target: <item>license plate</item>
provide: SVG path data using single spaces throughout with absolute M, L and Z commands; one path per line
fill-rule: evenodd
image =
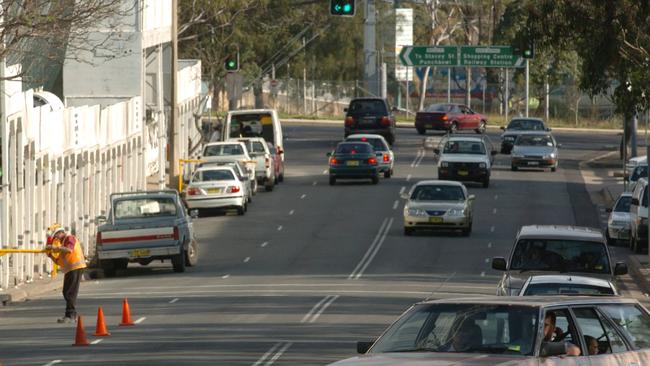
M 132 250 L 131 252 L 131 256 L 134 257 L 145 257 L 150 255 L 150 250 L 146 249 L 138 249 L 136 250 Z
M 359 166 L 359 161 L 355 160 L 350 160 L 346 162 L 346 165 L 349 166 Z
M 430 217 L 429 220 L 430 223 L 441 223 L 443 222 L 443 218 L 441 217 Z
M 462 171 L 458 171 L 458 175 L 462 176 L 466 176 L 470 173 L 467 171 L 466 171 L 460 170 Z
M 539 164 L 539 162 L 535 161 L 529 161 L 527 164 L 531 166 L 538 166 Z
M 221 188 L 211 188 L 207 189 L 207 191 L 209 194 L 217 194 L 221 193 Z
M 362 124 L 367 125 L 374 124 L 375 120 L 375 118 L 363 118 L 361 121 Z

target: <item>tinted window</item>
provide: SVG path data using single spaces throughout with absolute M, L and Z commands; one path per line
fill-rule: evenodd
M 385 103 L 380 100 L 353 100 L 350 105 L 348 112 L 350 113 L 359 114 L 388 115 Z
M 453 105 L 447 104 L 433 104 L 431 105 L 425 109 L 425 112 L 449 112 L 453 110 Z
M 623 197 L 622 197 L 618 200 L 614 209 L 615 212 L 628 212 L 630 211 L 631 197 L 629 196 L 625 196 Z
M 538 131 L 542 131 L 546 129 L 542 121 L 534 120 L 515 120 L 517 119 L 511 121 L 507 127 L 508 130 L 520 130 L 524 131 L 527 130 Z
M 241 145 L 237 144 L 227 144 L 223 145 L 210 145 L 205 148 L 203 156 L 219 156 L 240 155 L 244 155 L 244 151 Z
M 522 135 L 517 138 L 515 145 L 522 146 L 546 146 L 550 147 L 554 146 L 553 139 L 549 136 L 540 136 Z
M 204 182 L 217 181 L 230 180 L 234 180 L 234 176 L 230 170 L 222 169 L 224 170 L 209 170 L 197 171 L 192 178 L 192 182 Z
M 248 114 L 236 114 L 231 116 L 229 136 L 230 138 L 253 137 L 261 137 L 270 142 L 275 143 L 274 136 L 272 115 L 269 113 L 252 113 Z
M 336 154 L 357 154 L 370 153 L 372 149 L 369 144 L 365 143 L 345 143 L 337 145 Z
M 647 177 L 648 167 L 647 165 L 645 166 L 639 166 L 635 168 L 630 178 L 630 181 L 634 182 L 638 181 L 639 178 L 643 177 Z
M 114 202 L 114 211 L 116 219 L 127 219 L 161 216 L 176 216 L 176 206 L 172 198 L 160 197 L 156 197 L 154 198 L 139 198 L 118 200 Z
M 416 186 L 411 196 L 411 200 L 432 201 L 457 201 L 465 199 L 464 194 L 461 188 L 456 186 L 447 186 L 441 185 L 439 186 L 427 185 Z
M 588 285 L 565 283 L 540 283 L 538 284 L 531 284 L 527 286 L 524 295 L 527 296 L 561 295 L 615 295 L 611 287 L 594 286 Z
M 443 152 L 447 154 L 475 154 L 482 155 L 486 154 L 485 148 L 482 142 L 478 141 L 448 141 L 445 145 Z
M 370 144 L 373 148 L 374 151 L 387 151 L 387 149 L 384 143 L 381 139 L 373 138 L 349 138 L 345 141 L 355 141 L 366 142 Z
M 534 307 L 481 304 L 423 304 L 416 306 L 395 323 L 376 343 L 372 349 L 371 353 L 394 352 L 461 352 L 518 355 L 531 355 L 537 331 L 537 320 L 539 309 Z
M 606 305 L 599 307 L 631 338 L 633 345 L 637 348 L 650 348 L 650 319 L 647 314 L 635 306 L 636 305 Z
M 605 273 L 610 273 L 610 267 L 605 245 L 603 243 L 583 241 L 563 240 L 531 239 L 522 239 L 516 245 L 512 259 L 511 270 L 542 270 L 568 272 Z

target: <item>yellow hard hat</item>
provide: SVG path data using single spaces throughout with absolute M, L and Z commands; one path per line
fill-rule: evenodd
M 62 225 L 57 223 L 53 223 L 47 228 L 47 232 L 48 236 L 51 236 L 60 231 L 63 230 Z

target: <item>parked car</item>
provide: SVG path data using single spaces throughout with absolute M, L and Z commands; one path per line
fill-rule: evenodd
M 401 197 L 407 200 L 404 209 L 404 235 L 410 235 L 417 229 L 461 230 L 464 236 L 470 235 L 472 228 L 474 195 L 470 195 L 464 185 L 458 182 L 434 180 L 430 181 L 421 181 L 415 184 L 408 193 Z
M 519 117 L 510 121 L 507 127 L 502 126 L 500 129 L 504 131 L 501 136 L 501 146 L 500 151 L 504 154 L 509 154 L 513 148 L 515 140 L 523 133 L 532 131 L 545 132 L 550 132 L 551 128 L 547 127 L 542 119 L 536 118 L 523 118 Z
M 207 209 L 211 208 L 228 209 L 235 208 L 238 215 L 244 215 L 247 210 L 247 200 L 245 188 L 245 183 L 240 180 L 232 167 L 224 166 L 209 166 L 209 165 L 197 169 L 194 173 L 187 187 L 186 202 L 190 209 Z
M 606 237 L 608 245 L 615 245 L 619 242 L 629 242 L 632 217 L 630 212 L 630 208 L 632 199 L 632 192 L 623 192 L 618 198 L 611 209 L 606 209 L 610 214 L 607 223 Z
M 225 162 L 229 162 L 238 161 L 245 165 L 247 170 L 248 176 L 251 183 L 252 194 L 255 195 L 258 187 L 256 176 L 257 175 L 256 171 L 257 161 L 251 157 L 245 143 L 237 141 L 227 141 L 225 142 L 213 142 L 204 145 L 203 152 L 199 157 L 204 163 Z
M 522 296 L 543 296 L 566 295 L 595 296 L 618 296 L 618 291 L 615 285 L 609 280 L 583 276 L 567 275 L 537 275 L 529 277 L 523 285 L 519 295 Z
M 284 162 L 282 158 L 282 154 L 279 153 L 279 148 L 275 146 L 271 143 L 267 141 L 267 145 L 272 158 L 274 161 L 275 175 L 276 177 L 275 182 L 278 183 L 284 181 L 285 170 L 285 166 Z
M 446 104 L 432 104 L 423 111 L 417 112 L 415 118 L 415 128 L 419 134 L 425 134 L 427 130 L 440 130 L 452 133 L 462 130 L 473 130 L 477 133 L 485 133 L 488 119 L 483 115 L 475 112 L 465 105 L 448 103 Z
M 338 179 L 369 179 L 376 185 L 379 181 L 379 168 L 377 158 L 374 151 L 369 143 L 365 142 L 340 142 L 332 153 L 327 153 L 329 160 L 329 184 L 334 185 Z
M 629 159 L 625 166 L 625 176 L 631 176 L 632 173 L 634 169 L 635 168 L 639 165 L 648 165 L 647 158 L 647 156 L 638 156 Z
M 517 295 L 525 281 L 531 276 L 542 274 L 573 274 L 605 279 L 613 282 L 615 276 L 627 274 L 627 265 L 623 262 L 618 262 L 613 266 L 609 251 L 604 238 L 600 230 L 583 227 L 547 225 L 522 226 L 518 233 L 508 260 L 503 257 L 494 257 L 492 261 L 492 268 L 504 272 L 497 288 L 497 295 Z
M 634 190 L 632 193 L 632 198 L 630 202 L 630 220 L 631 224 L 630 229 L 630 236 L 629 245 L 630 249 L 636 253 L 640 253 L 648 249 L 648 181 L 645 177 L 638 180 Z
M 272 109 L 255 109 L 251 110 L 245 110 L 229 111 L 226 117 L 225 124 L 223 128 L 222 141 L 232 139 L 254 137 L 260 137 L 276 146 L 278 154 L 280 154 L 283 161 L 285 160 L 284 156 L 283 133 L 279 117 L 276 111 Z
M 386 140 L 381 135 L 365 134 L 355 134 L 347 137 L 346 141 L 355 142 L 355 141 L 366 142 L 371 144 L 376 154 L 380 173 L 383 173 L 385 178 L 390 178 L 393 174 L 394 159 L 394 154 Z
M 345 128 L 344 132 L 345 138 L 352 134 L 358 133 L 375 134 L 383 136 L 390 145 L 394 144 L 396 133 L 396 122 L 391 109 L 387 101 L 382 98 L 368 97 L 352 99 L 348 108 L 345 109 L 346 114 L 345 121 Z
M 475 297 L 424 301 L 413 305 L 404 313 L 375 340 L 357 342 L 357 351 L 361 355 L 331 364 L 335 366 L 387 366 L 391 365 L 420 366 L 428 365 L 447 366 L 466 366 L 475 365 L 497 366 L 584 365 L 600 366 L 615 365 L 646 365 L 650 360 L 650 314 L 637 300 L 618 297 L 566 297 L 548 296 L 523 297 Z M 568 350 L 572 350 L 572 356 L 567 355 Z
M 490 182 L 491 168 L 494 156 L 497 152 L 492 147 L 487 140 L 479 137 L 463 136 L 453 136 L 441 141 L 443 148 L 438 148 L 434 149 L 434 153 L 438 156 L 438 179 L 443 180 L 452 180 L 474 182 L 478 182 L 482 184 L 484 188 L 488 187 Z
M 199 165 L 198 167 L 223 166 L 232 167 L 239 181 L 243 183 L 246 198 L 248 203 L 251 203 L 253 194 L 252 190 L 251 181 L 248 176 L 247 170 L 243 163 L 236 161 L 232 161 L 230 162 L 222 162 L 204 163 Z
M 155 260 L 171 260 L 175 272 L 184 272 L 186 267 L 196 265 L 198 258 L 198 243 L 194 234 L 192 220 L 177 191 L 171 190 L 143 191 L 111 194 L 108 216 L 97 216 L 99 225 L 96 237 L 96 248 L 100 266 L 107 277 L 115 276 L 116 270 L 127 268 L 129 262 L 136 262 L 144 266 Z
M 527 132 L 519 135 L 514 144 L 511 154 L 511 170 L 516 171 L 521 168 L 550 168 L 551 172 L 555 172 L 559 163 L 559 154 L 558 149 L 559 145 L 551 134 L 547 132 Z
M 276 176 L 275 161 L 269 150 L 265 140 L 262 138 L 241 138 L 236 140 L 245 143 L 250 155 L 252 159 L 256 161 L 256 179 L 259 184 L 264 185 L 266 191 L 272 191 L 276 183 Z
M 626 192 L 631 192 L 635 189 L 636 184 L 640 178 L 648 178 L 648 165 L 645 163 L 641 163 L 633 168 L 631 175 L 624 177 L 627 181 Z

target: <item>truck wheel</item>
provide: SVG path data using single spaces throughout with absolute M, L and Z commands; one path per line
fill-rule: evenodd
M 489 176 L 488 178 L 485 178 L 482 183 L 483 188 L 488 188 L 489 186 L 490 180 Z
M 241 216 L 245 214 L 246 210 L 246 207 L 244 206 L 240 206 L 236 208 L 237 212 L 237 215 Z
M 113 277 L 116 275 L 116 271 L 114 263 L 112 260 L 103 260 L 99 263 L 104 272 L 104 276 L 108 278 Z
M 196 265 L 198 261 L 198 246 L 197 241 L 193 240 L 189 242 L 188 248 L 185 252 L 185 265 L 189 267 L 192 267 Z
M 127 267 L 129 262 L 128 259 L 115 259 L 114 261 L 113 259 L 114 266 L 116 270 L 125 270 Z
M 182 249 L 181 249 L 180 253 L 172 257 L 172 263 L 174 272 L 179 273 L 181 273 L 185 271 L 186 260 L 185 255 L 186 251 Z
M 329 179 L 329 185 L 335 185 L 336 183 L 336 178 L 332 176 L 330 176 Z

